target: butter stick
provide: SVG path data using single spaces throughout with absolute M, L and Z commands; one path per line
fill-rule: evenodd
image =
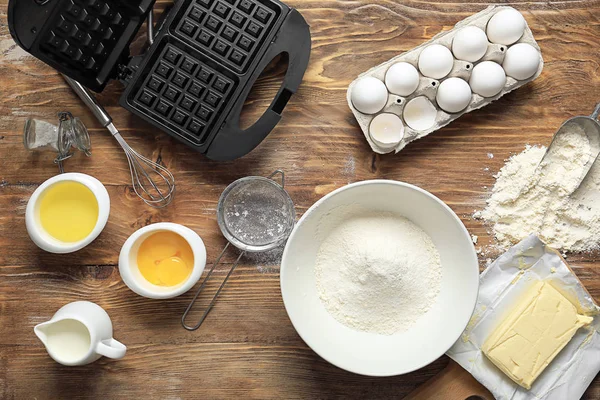
M 505 320 L 500 324 L 485 342 L 482 349 L 487 358 L 515 382 L 526 389 L 530 389 L 533 383 L 555 357 L 568 343 L 580 327 L 588 325 L 593 321 L 592 317 L 579 314 L 576 307 L 550 284 L 540 280 L 533 287 L 528 290 Z

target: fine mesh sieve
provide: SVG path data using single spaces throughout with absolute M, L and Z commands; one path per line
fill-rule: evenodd
M 182 316 L 182 324 L 185 329 L 192 331 L 199 328 L 214 305 L 218 296 L 238 264 L 243 255 L 247 252 L 253 253 L 267 251 L 277 247 L 287 240 L 293 229 L 295 220 L 295 208 L 291 198 L 284 188 L 285 178 L 283 171 L 277 170 L 268 177 L 251 176 L 240 179 L 229 185 L 221 195 L 217 207 L 217 221 L 221 231 L 228 243 L 215 261 L 203 282 Z M 230 244 L 236 247 L 241 251 L 198 323 L 193 326 L 188 326 L 184 321 Z M 281 184 L 272 179 L 277 175 L 281 176 Z

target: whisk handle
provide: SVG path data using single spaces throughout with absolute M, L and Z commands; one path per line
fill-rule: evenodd
M 112 119 L 105 110 L 85 87 L 78 82 L 64 75 L 62 76 L 65 80 L 73 90 L 81 99 L 92 112 L 102 125 L 103 127 L 107 127 L 108 125 L 112 123 Z

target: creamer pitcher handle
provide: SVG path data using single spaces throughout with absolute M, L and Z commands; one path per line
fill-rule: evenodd
M 101 355 L 113 359 L 120 359 L 124 357 L 127 349 L 125 345 L 114 339 L 110 339 L 99 342 L 96 348 L 96 352 Z

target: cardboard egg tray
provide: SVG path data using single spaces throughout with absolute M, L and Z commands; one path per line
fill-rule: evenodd
M 400 151 L 408 144 L 429 134 L 447 125 L 464 114 L 480 108 L 537 78 L 541 73 L 544 64 L 540 49 L 534 38 L 530 28 L 527 24 L 523 35 L 517 42 L 509 46 L 498 44 L 489 43 L 487 51 L 479 61 L 473 63 L 455 59 L 453 68 L 447 76 L 439 80 L 426 77 L 420 74 L 419 86 L 414 93 L 406 97 L 399 96 L 389 93 L 387 104 L 379 113 L 370 115 L 359 112 L 353 105 L 351 99 L 352 89 L 358 80 L 367 76 L 371 76 L 385 82 L 385 75 L 389 67 L 398 62 L 406 62 L 412 64 L 418 71 L 418 61 L 421 51 L 426 47 L 433 44 L 440 44 L 451 50 L 453 38 L 461 28 L 471 25 L 481 28 L 485 33 L 488 22 L 495 13 L 511 7 L 499 6 L 491 6 L 478 13 L 458 22 L 452 30 L 439 33 L 430 40 L 415 48 L 399 55 L 365 72 L 350 84 L 347 93 L 347 101 L 367 140 L 374 151 L 381 154 Z M 504 88 L 497 96 L 485 98 L 473 92 L 470 103 L 463 111 L 456 113 L 448 113 L 439 108 L 436 102 L 436 93 L 440 83 L 444 80 L 451 77 L 458 77 L 468 81 L 473 67 L 483 61 L 493 61 L 501 64 L 508 48 L 518 43 L 526 43 L 531 45 L 540 52 L 540 64 L 536 73 L 527 80 L 517 80 L 507 75 L 507 80 Z M 404 136 L 398 145 L 392 148 L 382 148 L 373 141 L 369 134 L 369 126 L 373 118 L 380 113 L 390 113 L 398 115 L 404 123 Z M 420 96 L 427 97 L 437 109 L 436 122 L 431 128 L 423 131 L 415 131 L 404 122 L 403 115 L 404 106 L 412 99 Z

